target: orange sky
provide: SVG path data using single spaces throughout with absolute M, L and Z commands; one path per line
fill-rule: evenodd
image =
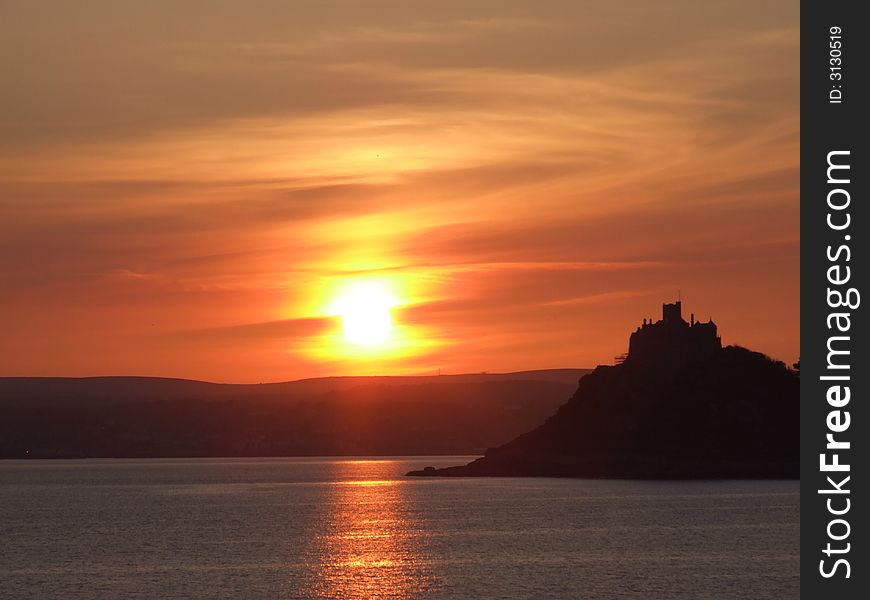
M 716 320 L 725 343 L 737 343 L 792 362 L 799 351 L 799 12 L 797 1 L 718 2 L 441 0 L 53 2 L 22 0 L 0 6 L 4 82 L 0 109 L 0 375 L 161 375 L 238 382 L 273 381 L 332 374 L 468 372 L 594 366 L 626 351 L 629 332 L 681 289 L 685 312 Z M 390 347 L 355 349 L 341 341 L 339 320 L 327 308 L 354 281 L 376 281 L 396 295 Z

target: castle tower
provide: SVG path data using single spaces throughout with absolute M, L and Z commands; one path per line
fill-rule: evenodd
M 721 348 L 721 339 L 718 335 L 716 324 L 712 322 L 704 323 L 697 321 L 693 312 L 689 323 L 684 320 L 681 311 L 681 300 L 670 303 L 662 303 L 662 320 L 655 322 L 650 319 L 644 319 L 644 324 L 631 334 L 629 341 L 629 351 L 626 360 L 629 364 L 639 361 L 649 364 L 687 364 L 698 356 L 707 355 Z
M 681 314 L 681 301 L 679 300 L 671 304 L 664 303 L 662 308 L 663 314 L 663 320 L 665 323 L 683 321 Z

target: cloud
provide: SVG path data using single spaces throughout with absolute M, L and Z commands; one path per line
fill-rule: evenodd
M 168 337 L 175 341 L 183 341 L 191 343 L 222 343 L 243 344 L 271 339 L 288 340 L 322 334 L 335 327 L 335 320 L 326 318 L 298 318 L 266 322 L 241 324 L 201 329 L 184 330 L 171 333 Z
M 767 0 L 740 7 L 725 1 L 481 0 L 410 3 L 401 0 L 185 3 L 159 1 L 54 4 L 49 12 L 37 2 L 4 2 L 0 28 L 7 50 L 0 58 L 6 76 L 0 110 L 0 316 L 11 340 L 22 348 L 10 370 L 76 373 L 112 368 L 222 379 L 273 379 L 353 369 L 353 363 L 341 357 L 318 362 L 299 356 L 292 340 L 317 339 L 326 297 L 348 279 L 378 276 L 402 289 L 404 306 L 395 313 L 439 342 L 388 366 L 396 371 L 447 364 L 463 370 L 503 370 L 560 364 L 588 365 L 620 352 L 635 313 L 646 315 L 662 295 L 681 289 L 741 335 L 741 342 L 784 358 L 797 350 L 799 219 L 799 12 L 794 2 Z M 70 338 L 81 346 L 74 358 L 58 349 Z

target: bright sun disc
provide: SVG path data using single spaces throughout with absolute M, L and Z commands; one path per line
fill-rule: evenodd
M 380 285 L 373 283 L 357 283 L 348 288 L 334 305 L 335 311 L 342 319 L 345 338 L 351 343 L 361 345 L 377 345 L 386 342 L 393 328 L 390 308 L 396 304 L 395 299 Z

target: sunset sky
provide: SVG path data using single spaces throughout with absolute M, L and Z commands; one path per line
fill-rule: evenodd
M 799 7 L 797 1 L 502 0 L 80 1 L 12 0 L 0 5 L 3 80 L 0 107 L 0 375 L 159 375 L 233 382 L 274 381 L 335 374 L 425 374 L 596 366 L 626 351 L 630 331 L 681 292 L 685 313 L 716 320 L 725 344 L 740 344 L 792 362 L 799 354 Z M 346 332 L 348 311 L 359 309 L 359 326 L 390 320 L 361 344 Z

